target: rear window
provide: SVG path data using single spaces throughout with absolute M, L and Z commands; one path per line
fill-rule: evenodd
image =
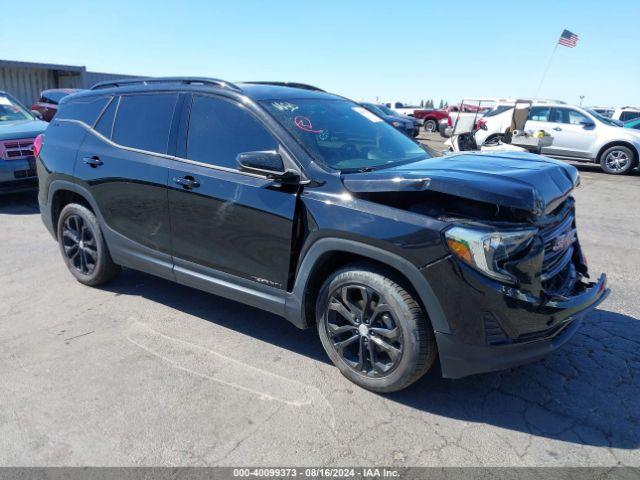
M 104 96 L 102 97 L 93 97 L 73 99 L 61 105 L 55 117 L 57 119 L 64 119 L 80 121 L 90 126 L 93 125 L 104 108 L 107 104 L 109 97 Z
M 495 108 L 485 113 L 484 117 L 491 117 L 502 113 L 508 110 L 510 110 L 514 108 L 514 106 L 504 105 Z
M 640 111 L 626 111 L 621 113 L 620 118 L 621 121 L 628 121 L 640 117 Z
M 539 106 L 537 107 L 532 107 L 530 110 L 528 119 L 534 121 L 541 121 L 545 122 L 549 120 L 549 118 L 551 107 L 543 107 Z
M 65 97 L 69 95 L 74 92 L 64 91 L 43 91 L 40 101 L 47 103 L 57 104 Z
M 152 152 L 161 153 L 167 153 L 168 140 L 174 111 L 178 96 L 177 94 L 161 93 L 157 94 L 126 95 L 121 97 L 113 129 L 112 140 L 121 145 Z

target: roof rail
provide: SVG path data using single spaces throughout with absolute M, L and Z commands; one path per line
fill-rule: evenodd
M 240 83 L 252 84 L 265 85 L 280 86 L 287 87 L 296 88 L 314 91 L 325 92 L 325 90 L 315 86 L 307 84 L 295 82 L 271 81 L 247 81 Z
M 195 84 L 219 86 L 217 87 L 228 88 L 238 91 L 242 91 L 242 89 L 233 83 L 218 79 L 213 78 L 195 77 L 142 77 L 138 78 L 125 78 L 116 80 L 100 82 L 92 86 L 89 90 L 93 90 L 139 84 L 144 85 L 155 83 L 179 83 L 191 85 Z

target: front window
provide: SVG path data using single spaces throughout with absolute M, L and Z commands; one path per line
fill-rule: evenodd
M 9 121 L 32 120 L 34 119 L 33 115 L 17 102 L 8 96 L 0 95 L 0 122 Z
M 395 164 L 412 162 L 431 157 L 424 148 L 363 107 L 346 100 L 320 99 L 291 99 L 287 100 L 268 100 L 260 102 L 307 150 L 317 160 L 330 168 L 343 171 L 358 171 L 388 167 Z
M 565 108 L 554 108 L 552 116 L 553 117 L 552 122 L 566 124 L 579 125 L 583 122 L 590 122 L 589 118 L 584 115 L 580 112 L 576 110 Z

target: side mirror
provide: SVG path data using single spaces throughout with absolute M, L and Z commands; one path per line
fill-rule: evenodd
M 286 170 L 281 155 L 274 151 L 254 151 L 241 153 L 236 157 L 236 161 L 239 167 L 240 171 L 262 175 L 267 178 L 279 181 L 283 183 L 297 183 L 301 180 L 299 174 L 293 170 Z
M 594 127 L 595 125 L 595 123 L 590 120 L 582 120 L 581 122 L 580 120 L 580 125 L 581 125 L 586 128 Z
M 34 116 L 40 120 L 43 120 L 43 116 L 40 111 L 36 110 L 31 110 L 31 112 Z

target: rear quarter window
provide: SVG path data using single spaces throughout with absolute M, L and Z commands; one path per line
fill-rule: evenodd
M 98 117 L 108 102 L 110 97 L 103 96 L 105 97 L 94 97 L 74 99 L 61 105 L 56 114 L 56 119 L 63 119 L 80 121 L 92 127 Z

